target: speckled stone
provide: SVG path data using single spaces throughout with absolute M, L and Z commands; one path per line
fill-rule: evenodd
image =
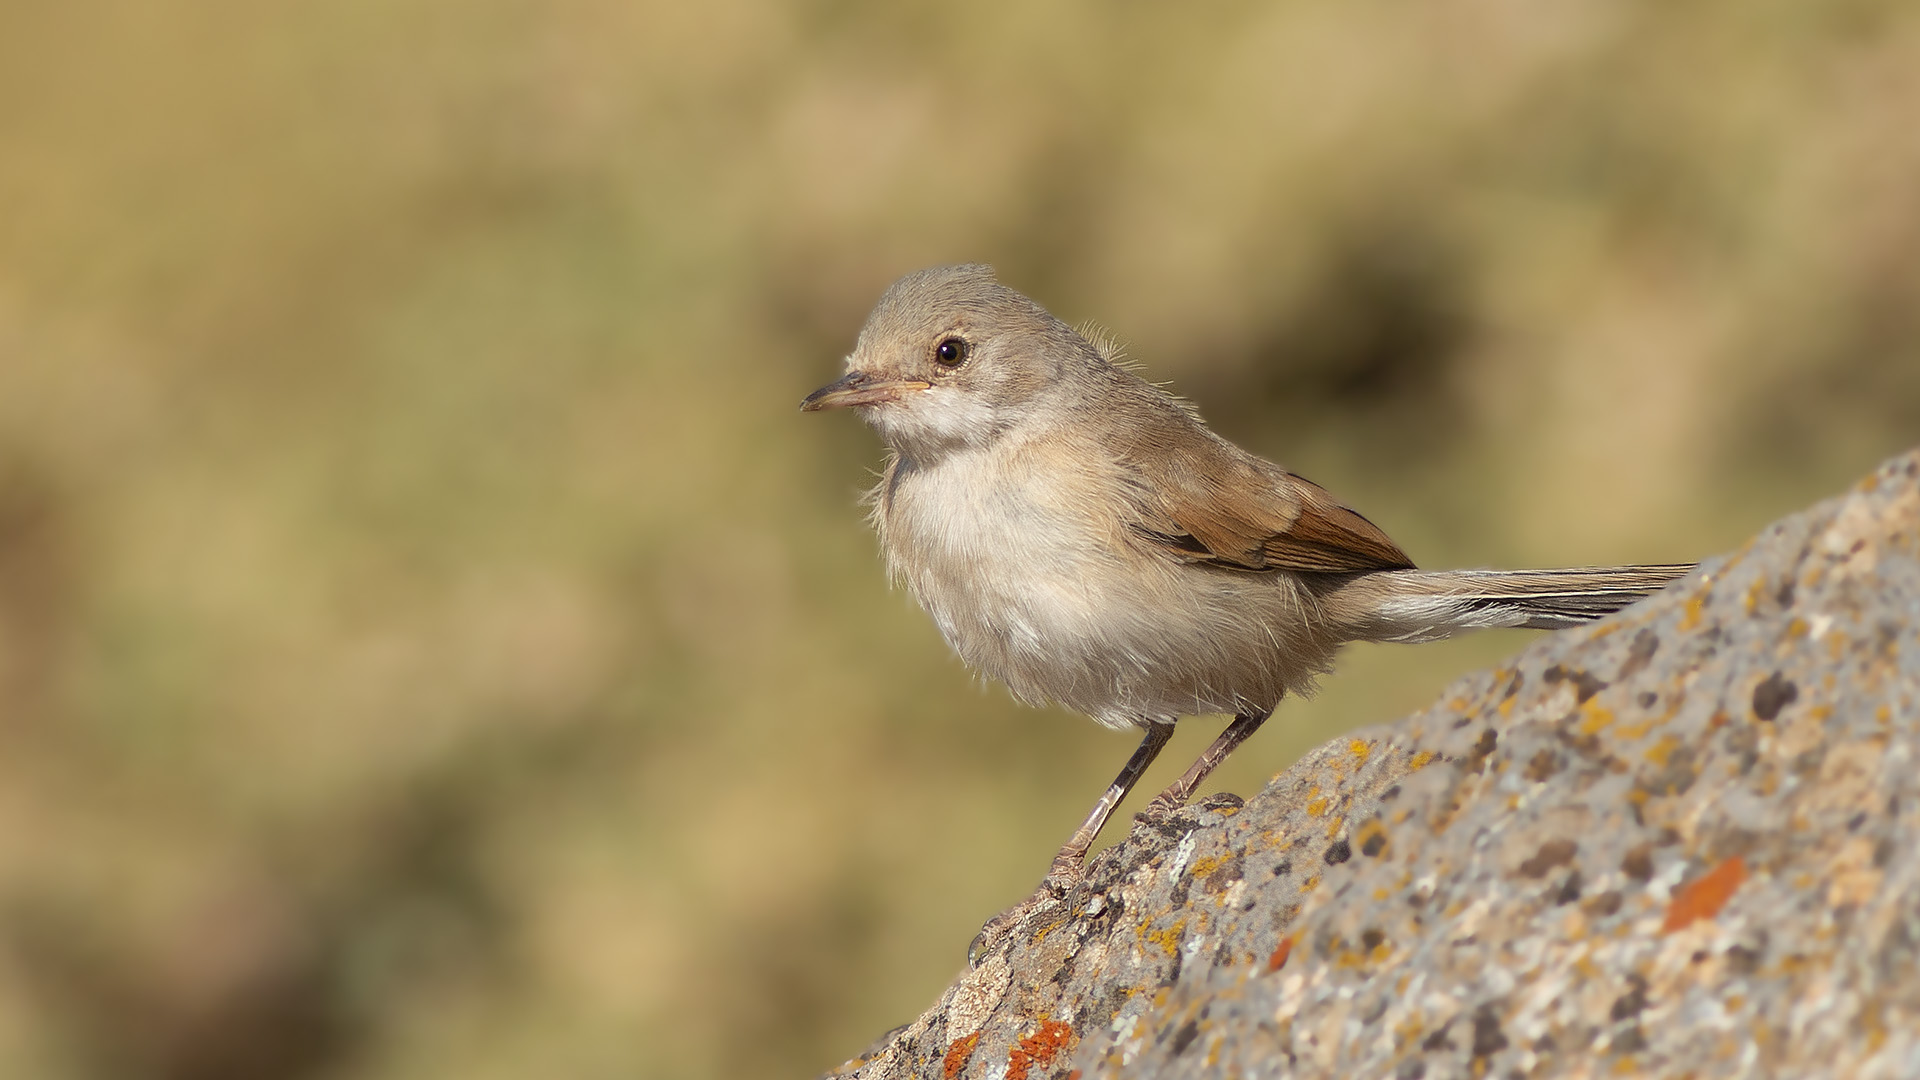
M 1084 886 L 986 949 L 932 1008 L 835 1074 L 880 1077 L 1446 1077 L 1627 1075 L 1920 1077 L 1920 452 L 1894 459 L 1847 494 L 1784 521 L 1657 596 L 1595 626 L 1545 637 L 1504 668 L 1465 677 L 1422 713 L 1321 746 L 1240 807 L 1229 796 L 1191 809 L 1162 828 L 1142 827 L 1094 861 Z

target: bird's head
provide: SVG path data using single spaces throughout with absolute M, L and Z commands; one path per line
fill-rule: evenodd
M 861 330 L 843 377 L 806 397 L 802 409 L 855 408 L 881 435 L 891 448 L 922 460 L 961 448 L 983 446 L 1057 407 L 1061 385 L 1105 362 L 1090 343 L 1025 296 L 997 282 L 990 267 L 976 264 L 933 268 L 905 276 L 887 290 Z

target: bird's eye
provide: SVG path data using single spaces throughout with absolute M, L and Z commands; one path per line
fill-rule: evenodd
M 947 337 L 936 346 L 935 355 L 938 362 L 949 367 L 959 367 L 968 357 L 970 350 L 967 342 L 958 337 Z

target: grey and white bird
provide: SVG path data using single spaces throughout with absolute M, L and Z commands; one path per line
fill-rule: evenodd
M 1148 806 L 1148 815 L 1183 806 L 1207 774 L 1267 719 L 1286 694 L 1307 692 L 1347 641 L 1419 642 L 1488 627 L 1562 628 L 1597 619 L 1663 587 L 1691 569 L 1691 564 L 1545 570 L 1420 570 L 1384 532 L 1321 488 L 1213 433 L 1192 406 L 1119 365 L 1111 349 L 1093 343 L 977 264 L 920 270 L 889 287 L 860 332 L 843 377 L 806 397 L 803 410 L 853 408 L 876 429 L 890 452 L 883 478 L 871 494 L 872 516 L 891 577 L 907 586 L 963 660 L 1029 704 L 1060 703 L 1110 727 L 1142 729 L 1140 746 L 1054 860 L 1041 889 L 1058 893 L 1075 882 L 1097 833 L 1170 737 L 1177 719 L 1198 714 L 1232 714 L 1234 719 L 1191 767 Z

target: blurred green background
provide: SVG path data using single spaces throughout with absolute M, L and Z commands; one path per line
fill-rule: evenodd
M 1920 9 L 1899 0 L 1297 2 L 1200 5 L 547 0 L 13 3 L 0 3 L 0 1076 L 56 1078 L 776 1077 L 813 1074 L 918 1012 L 956 972 L 978 923 L 1027 891 L 1135 740 L 977 687 L 904 594 L 889 592 L 856 498 L 882 454 L 853 417 L 799 415 L 799 397 L 834 376 L 867 309 L 894 276 L 928 264 L 982 259 L 1069 321 L 1098 320 L 1232 437 L 1335 489 L 1430 566 L 1682 560 L 1736 546 L 1761 524 L 1841 487 L 1920 431 Z M 1437 646 L 1356 649 L 1314 702 L 1294 702 L 1218 776 L 1243 794 L 1336 730 L 1392 718 L 1531 639 L 1498 634 Z M 1218 725 L 1186 729 L 1146 787 L 1179 770 Z

